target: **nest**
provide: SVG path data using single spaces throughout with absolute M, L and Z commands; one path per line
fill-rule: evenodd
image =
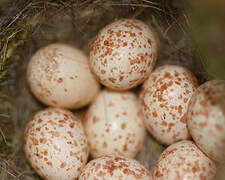
M 5 180 L 19 180 L 17 179 L 29 180 L 40 179 L 28 163 L 23 152 L 23 143 L 22 139 L 25 126 L 35 112 L 43 107 L 31 94 L 27 85 L 26 78 L 26 68 L 30 58 L 37 49 L 51 43 L 60 42 L 70 44 L 82 50 L 88 54 L 88 45 L 100 29 L 106 25 L 117 19 L 126 18 L 137 18 L 154 27 L 160 43 L 158 60 L 156 66 L 164 64 L 178 64 L 187 67 L 197 76 L 201 83 L 210 78 L 217 76 L 224 77 L 225 72 L 214 74 L 208 72 L 206 66 L 209 62 L 199 54 L 199 50 L 193 42 L 192 37 L 196 37 L 196 31 L 192 31 L 190 24 L 190 17 L 188 13 L 191 9 L 190 5 L 186 2 L 173 0 L 169 1 L 165 0 L 81 0 L 69 0 L 65 1 L 61 0 L 19 0 L 15 1 L 11 0 L 5 0 L 0 2 L 0 177 Z M 146 168 L 152 171 L 155 163 L 161 153 L 165 148 L 151 137 L 149 134 L 144 147 L 144 148 L 137 158 Z M 84 109 L 73 112 L 79 115 Z M 221 67 L 217 63 L 216 68 Z

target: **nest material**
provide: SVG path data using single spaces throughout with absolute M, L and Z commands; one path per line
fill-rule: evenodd
M 194 72 L 202 83 L 207 77 L 194 47 L 187 31 L 189 20 L 186 13 L 189 7 L 188 4 L 178 0 L 113 0 L 69 0 L 65 1 L 61 0 L 5 0 L 0 2 L 0 97 L 0 177 L 5 180 L 17 179 L 29 180 L 40 179 L 39 177 L 30 166 L 24 156 L 22 139 L 25 126 L 34 112 L 44 107 L 30 93 L 26 83 L 26 67 L 29 60 L 33 53 L 38 49 L 50 43 L 59 42 L 67 43 L 79 48 L 88 54 L 88 45 L 100 29 L 106 25 L 117 19 L 124 18 L 137 18 L 153 26 L 158 36 L 160 44 L 157 66 L 168 63 L 173 64 L 181 64 Z M 164 147 L 157 142 L 149 135 L 147 139 L 143 150 L 138 157 L 139 161 L 152 171 L 159 154 L 163 151 Z M 74 111 L 77 115 L 83 110 Z

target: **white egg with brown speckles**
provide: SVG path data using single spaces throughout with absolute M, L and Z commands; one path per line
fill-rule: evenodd
M 33 94 L 43 103 L 49 106 L 72 109 L 79 108 L 88 104 L 97 94 L 99 90 L 99 85 L 90 71 L 87 58 L 85 54 L 81 51 L 75 48 L 68 45 L 62 44 L 51 44 L 37 51 L 32 57 L 28 65 L 27 71 L 27 75 L 28 83 Z
M 215 160 L 220 163 L 225 163 L 225 81 L 221 80 L 213 80 L 205 83 L 200 86 L 193 95 L 190 101 L 187 118 L 188 126 L 190 133 L 194 140 L 201 150 L 207 154 L 211 158 Z
M 152 30 L 149 26 L 142 22 L 138 20 L 132 19 L 122 19 L 110 24 L 104 28 L 99 32 L 91 45 L 90 56 L 89 61 L 91 69 L 102 84 L 112 89 L 121 90 L 126 90 L 134 87 L 140 84 L 148 77 L 152 70 L 154 66 L 156 61 L 157 51 L 156 39 L 154 34 Z
M 186 139 L 190 139 L 190 135 L 187 128 L 186 115 L 187 113 L 188 103 L 193 93 L 198 87 L 198 82 L 196 78 L 190 71 L 183 67 L 175 65 L 163 65 L 152 72 L 148 79 L 144 82 L 140 96 L 142 111 L 144 115 L 144 121 L 147 128 L 152 135 L 160 142 L 166 145 L 169 145 L 177 141 Z
M 212 180 L 216 173 L 216 164 L 210 159 L 191 141 L 184 140 L 179 142 L 178 142 L 171 145 L 163 152 L 159 158 L 155 167 L 153 176 L 154 180 Z
M 146 134 L 145 127 L 143 123 L 143 119 L 137 97 L 134 93 L 126 91 L 121 92 L 105 89 L 98 95 L 91 105 L 86 113 L 84 120 L 84 126 L 87 136 L 90 148 L 91 155 L 95 158 L 105 155 L 117 155 L 117 154 L 125 156 L 125 157 L 134 158 L 143 146 Z
M 42 110 L 36 113 L 31 120 L 27 125 L 24 135 L 24 151 L 28 160 L 37 173 L 45 180 L 73 180 L 79 176 L 81 172 L 87 161 L 89 152 L 88 148 L 87 139 L 85 135 L 81 121 L 78 119 L 69 111 L 57 108 L 47 108 L 49 109 Z
M 104 156 L 97 159 L 91 161 L 87 164 L 83 170 L 81 176 L 80 174 L 79 180 L 152 180 L 152 176 L 148 170 L 142 165 L 140 163 L 133 159 L 129 159 L 121 156 Z

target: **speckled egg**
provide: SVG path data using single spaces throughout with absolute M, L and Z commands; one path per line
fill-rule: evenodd
M 92 157 L 96 158 L 105 155 L 117 154 L 122 155 L 126 157 L 134 158 L 137 154 L 143 147 L 144 141 L 146 134 L 142 116 L 139 105 L 138 100 L 134 93 L 125 91 L 121 92 L 117 92 L 109 89 L 106 89 L 101 92 L 93 102 L 89 108 L 85 116 L 84 121 L 84 127 L 87 135 L 91 153 Z
M 155 64 L 157 55 L 156 39 L 153 32 L 149 26 L 138 20 L 132 19 L 122 19 L 110 24 L 104 28 L 99 32 L 91 45 L 89 62 L 91 69 L 97 77 L 101 83 L 108 87 L 112 89 L 123 90 L 129 89 L 138 85 L 142 83 L 148 76 L 152 70 Z
M 51 44 L 37 51 L 33 56 L 30 61 L 28 65 L 27 72 L 27 77 L 30 88 L 34 95 L 43 103 L 49 106 L 65 108 L 74 109 L 86 105 L 95 97 L 99 90 L 99 85 L 90 71 L 87 58 L 84 53 L 77 49 L 67 45 L 63 44 Z
M 81 172 L 87 161 L 88 155 L 89 150 L 88 149 L 87 139 L 85 135 L 81 121 L 74 116 L 71 112 L 57 108 L 49 108 L 44 110 L 43 110 L 36 113 L 31 120 L 27 125 L 24 135 L 24 150 L 27 158 L 31 165 L 35 170 L 43 179 L 48 180 L 73 180 L 79 176 Z
M 214 81 L 209 81 L 201 85 L 194 94 L 190 101 L 190 104 L 188 110 L 188 117 L 187 115 L 188 123 L 188 127 L 192 136 L 194 140 L 201 150 L 205 152 L 208 156 L 215 160 L 219 162 L 225 162 L 225 81 L 219 80 L 212 80 Z
M 171 145 L 161 154 L 154 170 L 154 174 L 153 176 L 154 180 L 212 180 L 215 175 L 216 171 L 216 166 L 214 162 L 210 159 L 191 141 L 184 140 L 179 142 L 178 142 Z
M 88 163 L 83 170 L 81 176 L 80 174 L 79 180 L 152 180 L 152 176 L 148 170 L 138 162 L 136 160 L 130 159 L 120 156 L 103 156 L 103 157 L 93 160 Z
M 198 82 L 196 78 L 190 71 L 183 67 L 175 65 L 163 65 L 155 70 L 144 83 L 140 96 L 142 111 L 144 115 L 144 121 L 147 128 L 152 135 L 160 142 L 166 145 L 169 145 L 177 141 L 182 140 L 189 139 L 190 135 L 187 128 L 186 115 L 187 113 L 188 103 L 193 93 L 198 87 Z

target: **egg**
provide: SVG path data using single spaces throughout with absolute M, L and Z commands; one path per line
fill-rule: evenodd
M 134 93 L 127 91 L 119 92 L 107 89 L 105 89 L 98 95 L 89 108 L 84 117 L 84 126 L 90 147 L 91 156 L 95 158 L 105 155 L 117 155 L 117 154 L 125 156 L 133 159 L 142 148 L 145 140 L 146 133 L 140 108 L 137 97 Z
M 203 151 L 210 157 L 218 162 L 223 163 L 225 162 L 225 81 L 221 80 L 213 80 L 205 83 L 201 85 L 193 95 L 190 101 L 190 104 L 188 110 L 188 114 L 187 119 L 188 123 L 188 127 L 193 138 L 196 143 L 202 151 Z
M 156 39 L 154 34 L 152 30 L 149 26 L 138 20 L 132 19 L 121 19 L 110 24 L 103 28 L 97 35 L 91 44 L 90 48 L 89 61 L 90 67 L 100 82 L 104 85 L 112 89 L 121 90 L 127 90 L 136 86 L 142 83 L 148 76 L 152 70 L 155 64 L 157 55 L 157 50 Z
M 77 118 L 69 111 L 57 108 L 47 108 L 36 113 L 27 125 L 24 135 L 24 150 L 26 157 L 32 166 L 35 170 L 43 179 L 48 180 L 73 180 L 79 176 L 82 169 L 86 164 L 89 152 L 88 148 L 87 139 L 85 135 L 81 121 Z
M 81 176 L 80 174 L 79 180 L 152 180 L 152 176 L 148 170 L 138 162 L 135 160 L 127 158 L 120 156 L 114 156 L 110 155 L 108 156 L 104 156 L 97 159 L 91 161 L 87 164 L 83 170 Z
M 216 171 L 216 166 L 214 162 L 210 159 L 191 141 L 187 140 L 183 140 L 183 141 L 178 142 L 171 145 L 161 154 L 155 167 L 153 176 L 154 180 L 212 180 L 215 175 Z
M 51 44 L 47 46 L 42 48 L 35 53 L 32 57 L 28 65 L 27 70 L 27 79 L 31 90 L 36 97 L 43 103 L 49 106 L 56 107 L 73 109 L 75 108 L 79 108 L 88 104 L 97 94 L 99 90 L 99 85 L 90 71 L 87 58 L 85 54 L 81 51 L 75 48 L 68 45 L 62 44 Z
M 187 128 L 186 116 L 187 114 L 188 103 L 193 93 L 198 87 L 198 82 L 196 78 L 190 71 L 183 67 L 176 65 L 164 65 L 154 70 L 149 77 L 144 83 L 140 94 L 140 98 L 142 109 L 144 116 L 144 121 L 147 128 L 152 135 L 160 142 L 166 145 L 169 145 L 177 141 L 181 140 L 190 139 L 190 135 Z

